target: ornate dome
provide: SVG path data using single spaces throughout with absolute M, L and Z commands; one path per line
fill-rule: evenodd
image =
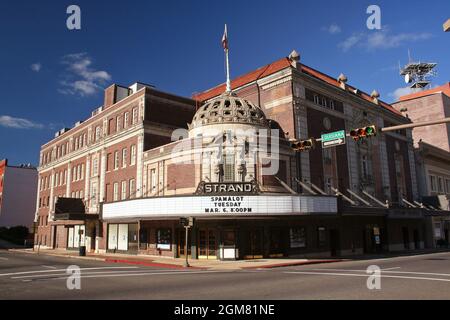
M 258 106 L 247 100 L 238 97 L 234 94 L 225 92 L 220 96 L 206 103 L 201 107 L 197 111 L 193 118 L 191 125 L 188 127 L 191 129 L 208 125 L 228 123 L 255 124 L 261 126 L 268 126 L 268 122 L 263 111 Z

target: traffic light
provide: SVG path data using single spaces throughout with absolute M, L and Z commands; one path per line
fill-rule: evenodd
M 315 144 L 316 142 L 314 138 L 311 138 L 307 140 L 295 140 L 295 141 L 291 143 L 291 147 L 296 151 L 307 151 L 315 148 Z
M 371 125 L 366 127 L 354 129 L 350 131 L 350 136 L 356 141 L 363 138 L 374 136 L 376 135 L 376 127 L 375 125 Z

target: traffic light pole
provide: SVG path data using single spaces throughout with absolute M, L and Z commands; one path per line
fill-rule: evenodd
M 450 117 L 447 117 L 447 118 L 436 120 L 429 121 L 419 122 L 407 124 L 394 126 L 382 128 L 380 128 L 381 133 L 382 132 L 386 132 L 404 129 L 434 125 L 446 123 L 450 123 Z
M 399 130 L 413 128 L 427 126 L 441 124 L 446 123 L 450 123 L 450 117 L 449 117 L 442 119 L 438 120 L 434 120 L 421 122 L 417 122 L 413 123 L 400 125 L 381 128 L 379 130 L 381 133 Z M 320 138 L 314 138 L 315 141 L 320 142 L 323 140 Z M 348 133 L 345 133 L 347 137 L 352 136 Z
M 190 226 L 185 226 L 185 260 L 186 258 L 185 262 L 184 267 L 190 267 L 188 260 L 188 234 Z

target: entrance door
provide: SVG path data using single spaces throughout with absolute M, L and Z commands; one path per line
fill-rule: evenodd
M 340 250 L 339 233 L 339 231 L 335 229 L 331 229 L 330 232 L 330 247 L 331 255 L 333 256 L 337 256 Z
M 415 229 L 413 233 L 413 237 L 415 249 L 420 249 L 420 244 L 419 233 L 417 229 Z
M 410 249 L 409 236 L 409 231 L 407 227 L 403 227 L 402 230 L 404 246 L 404 249 Z
M 248 233 L 247 234 L 247 250 L 245 256 L 244 254 L 244 259 L 259 259 L 263 258 L 263 247 L 262 243 L 263 243 L 262 239 L 263 235 L 262 229 L 250 229 Z
M 179 257 L 184 257 L 185 255 L 185 232 L 186 232 L 184 228 L 183 229 L 179 229 L 177 233 L 178 243 L 178 253 Z M 187 248 L 189 257 L 191 254 L 191 229 L 188 234 L 188 248 Z
M 216 237 L 215 230 L 211 229 L 200 229 L 199 232 L 199 259 L 217 259 L 217 241 Z

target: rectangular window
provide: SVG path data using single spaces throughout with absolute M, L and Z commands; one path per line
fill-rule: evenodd
M 446 193 L 449 194 L 450 194 L 450 179 L 446 179 Z
M 131 154 L 130 165 L 135 165 L 136 161 L 136 147 L 137 146 L 133 145 L 131 147 Z
M 121 116 L 117 116 L 116 123 L 116 131 L 118 132 L 121 128 Z
M 136 193 L 135 187 L 136 189 L 135 184 L 135 179 L 131 179 L 129 182 L 129 194 L 130 194 L 129 198 L 134 198 L 135 196 L 135 191 Z
M 111 162 L 111 157 L 112 157 L 111 153 L 108 153 L 106 156 L 106 171 L 110 171 L 111 167 L 110 160 Z
M 122 151 L 122 167 L 126 167 L 127 163 L 127 148 L 124 148 Z
M 437 190 L 437 185 L 436 176 L 432 175 L 428 176 L 430 177 L 430 187 L 431 191 L 436 192 Z
M 324 227 L 319 227 L 317 228 L 318 236 L 318 246 L 321 247 L 325 247 L 326 245 L 326 228 Z
M 438 191 L 439 193 L 443 193 L 444 191 L 444 186 L 443 179 L 442 177 L 438 177 Z
M 119 155 L 118 151 L 115 151 L 114 158 L 114 169 L 118 169 L 119 167 Z
M 306 228 L 304 227 L 296 227 L 294 228 L 290 228 L 290 248 L 305 248 L 306 246 Z
M 171 229 L 167 228 L 162 228 L 164 229 L 159 229 L 156 231 L 157 245 L 157 249 L 166 250 L 170 250 L 171 248 Z
M 126 181 L 122 181 L 121 186 L 121 200 L 126 200 L 126 191 L 127 185 Z
M 116 183 L 114 183 L 113 188 L 113 201 L 118 201 L 119 197 L 119 185 L 116 181 Z
M 129 117 L 129 112 L 126 112 L 124 115 L 124 122 L 123 127 L 126 128 L 128 127 Z
M 330 100 L 329 103 L 329 108 L 334 110 L 335 106 L 334 104 L 334 100 Z
M 320 104 L 320 101 L 319 96 L 315 94 L 314 97 L 314 103 L 316 104 Z
M 98 174 L 98 159 L 96 156 L 95 159 L 94 157 L 92 161 L 93 171 L 93 176 L 97 176 Z
M 137 120 L 138 116 L 138 111 L 137 107 L 135 108 L 133 108 L 132 113 L 132 124 L 136 124 L 138 119 Z
M 83 180 L 84 178 L 84 164 L 81 164 L 81 171 L 80 180 Z
M 101 136 L 101 130 L 100 126 L 97 126 L 95 130 L 95 141 L 99 141 L 99 140 Z

